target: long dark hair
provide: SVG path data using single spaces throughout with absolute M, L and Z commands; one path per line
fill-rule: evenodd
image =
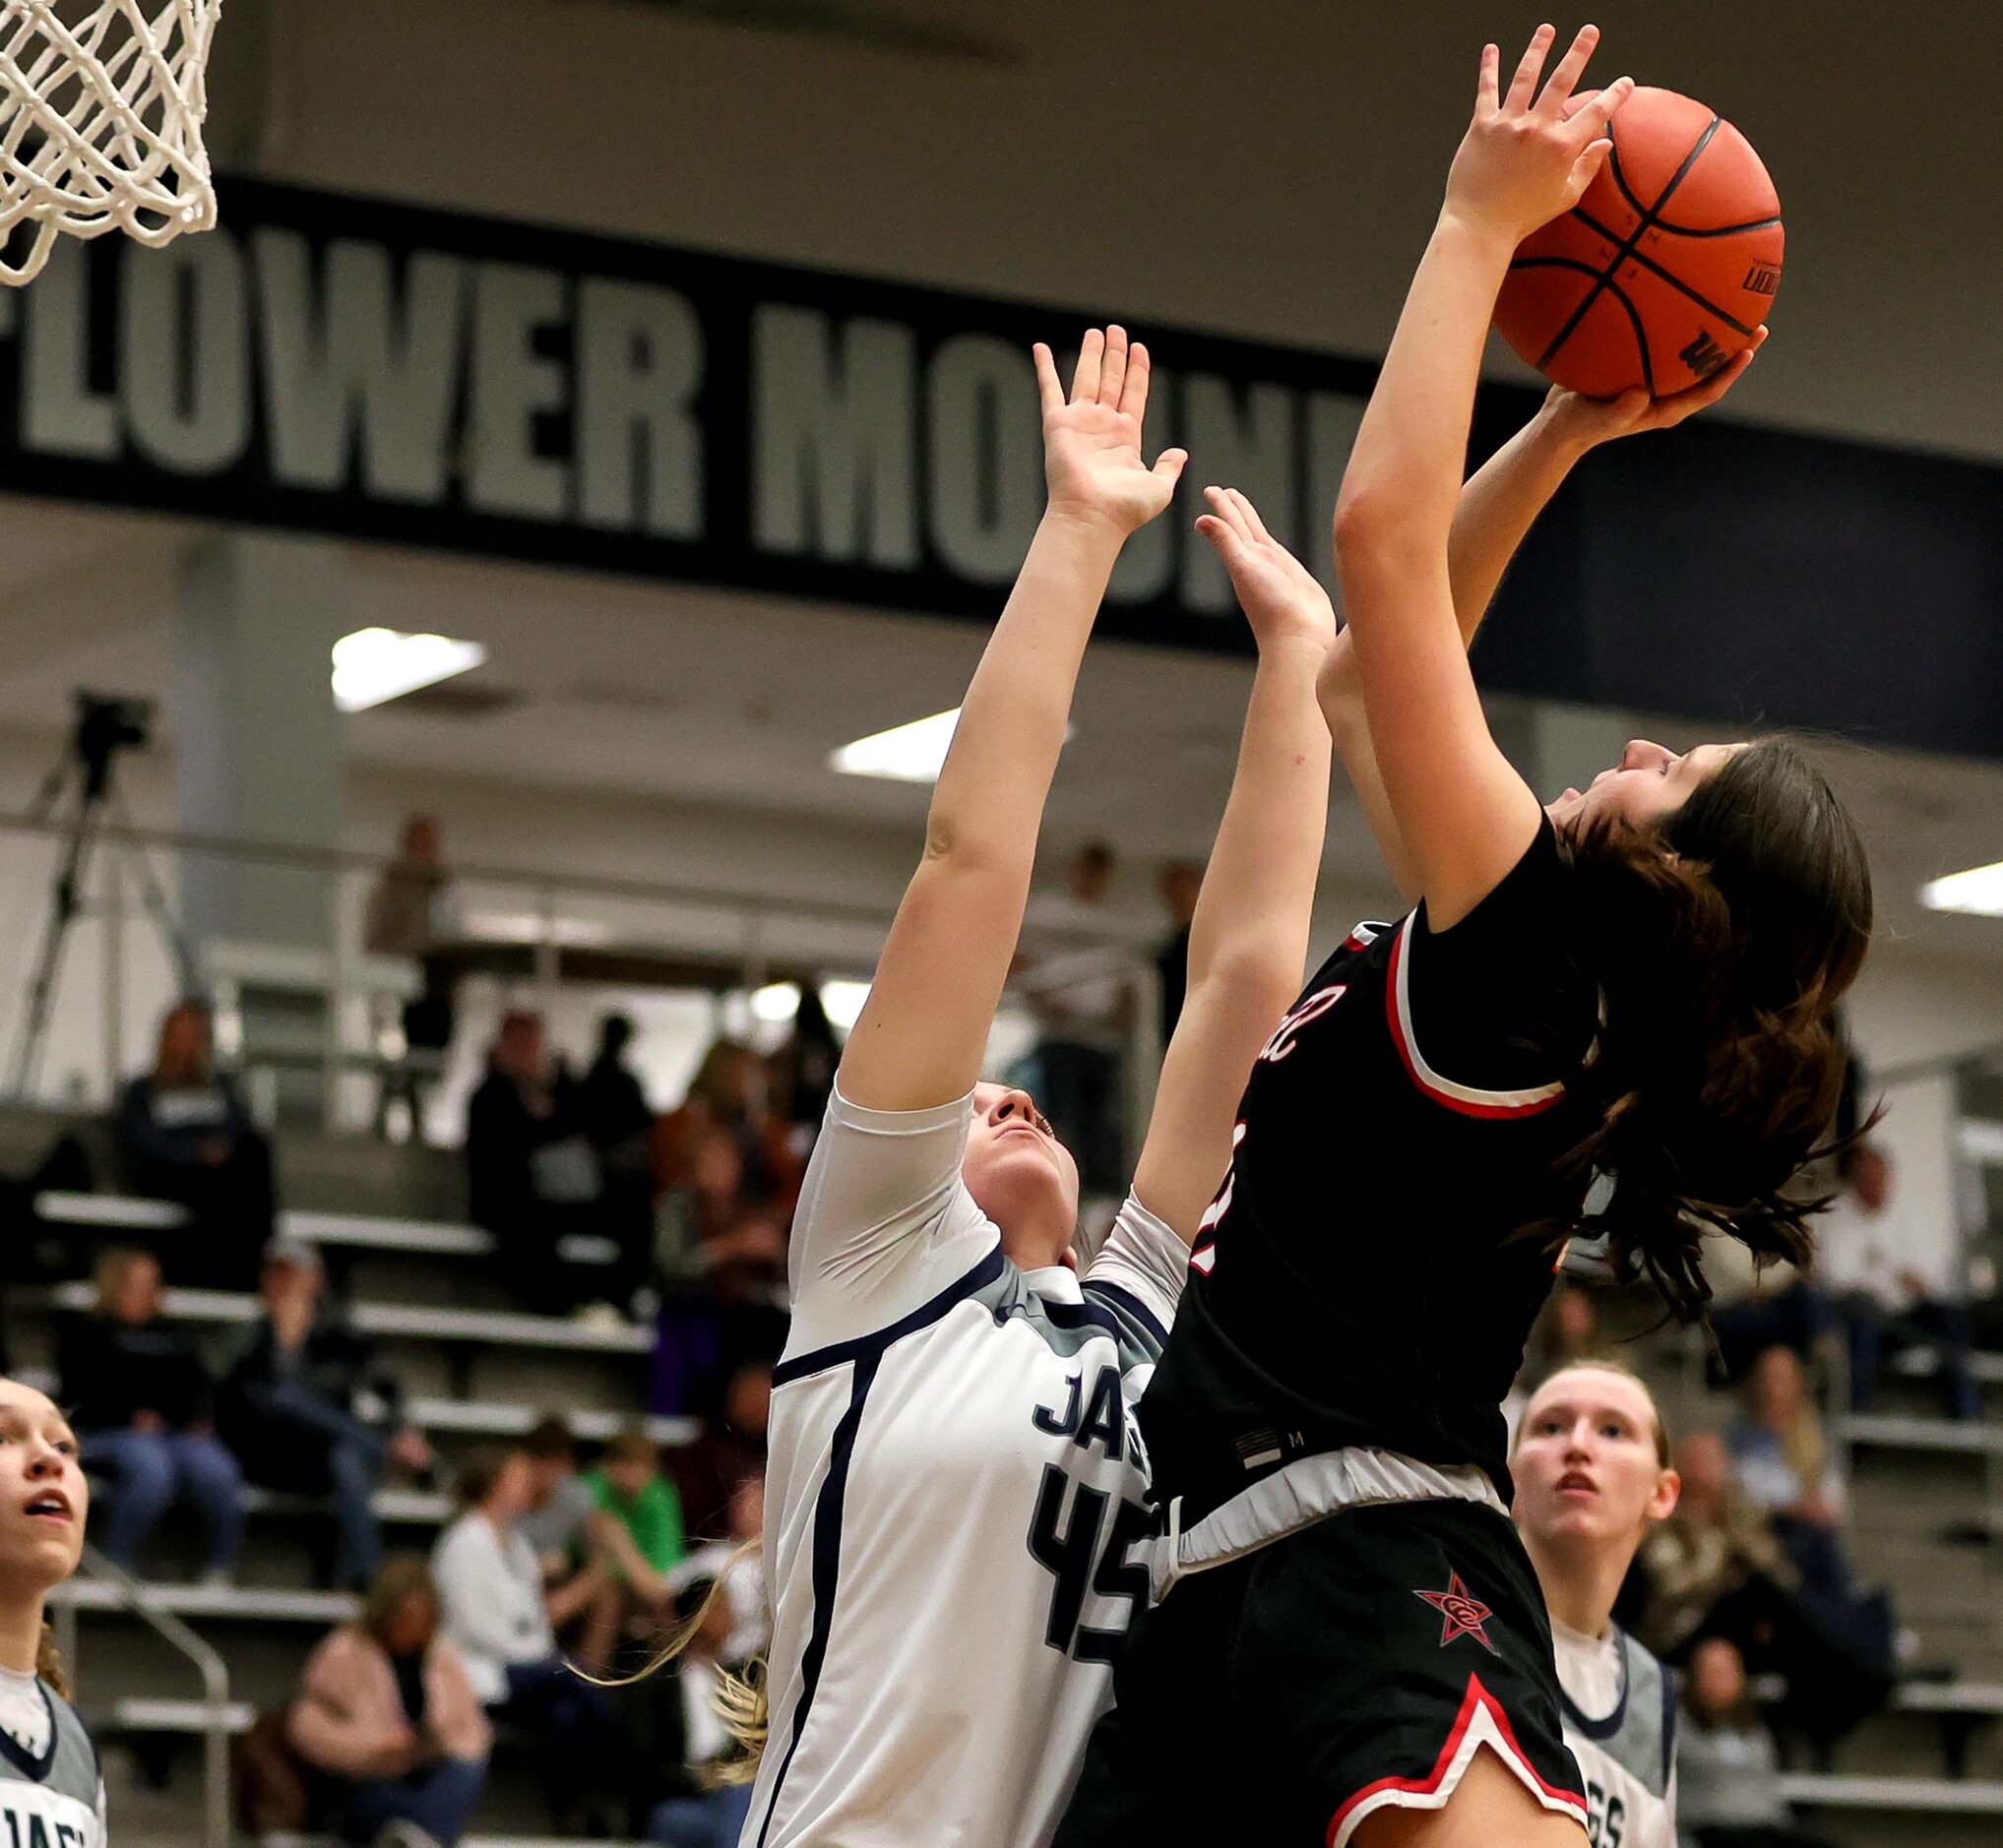
M 1647 1275 L 1679 1320 L 1700 1320 L 1711 1293 L 1701 1265 L 1703 1236 L 1712 1231 L 1738 1239 L 1761 1261 L 1805 1262 L 1813 1249 L 1807 1219 L 1824 1202 L 1790 1198 L 1785 1190 L 1831 1136 L 1847 1063 L 1834 1009 L 1860 969 L 1872 928 L 1872 893 L 1864 843 L 1832 788 L 1792 744 L 1770 738 L 1734 753 L 1660 828 L 1640 828 L 1613 817 L 1587 824 L 1570 842 L 1580 961 L 1599 985 L 1604 1016 L 1597 1041 L 1569 1087 L 1597 1120 L 1571 1152 L 1575 1172 L 1612 1175 L 1614 1192 L 1601 1212 L 1564 1229 L 1606 1237 L 1616 1276 Z

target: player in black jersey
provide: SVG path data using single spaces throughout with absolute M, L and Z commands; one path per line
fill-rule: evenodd
M 1561 400 L 1466 488 L 1460 478 L 1483 338 L 1512 250 L 1579 196 L 1608 147 L 1601 132 L 1632 84 L 1575 93 L 1596 33 L 1584 31 L 1538 93 L 1552 32 L 1540 28 L 1504 94 L 1494 45 L 1484 49 L 1476 110 L 1354 448 L 1336 520 L 1347 627 L 1322 677 L 1323 708 L 1394 872 L 1418 906 L 1401 922 L 1357 927 L 1267 1041 L 1243 1098 L 1233 1168 L 1199 1236 L 1179 1320 L 1140 1412 L 1166 1516 L 1155 1576 L 1164 1600 L 1134 1627 L 1058 1845 L 1247 1841 L 1387 1848 L 1578 1843 L 1587 1801 L 1562 1736 L 1551 1637 L 1537 1581 L 1513 1526 L 1501 1403 L 1596 1170 L 1616 1177 L 1610 1203 L 1591 1222 L 1623 1271 L 1645 1270 L 1680 1314 L 1701 1315 L 1700 1229 L 1727 1232 L 1763 1256 L 1806 1254 L 1802 1210 L 1780 1194 L 1825 1132 L 1842 1075 L 1828 1014 L 1860 965 L 1871 922 L 1868 875 L 1856 832 L 1820 777 L 1779 741 L 1675 753 L 1639 741 L 1589 789 L 1541 806 L 1490 738 L 1463 646 L 1503 562 L 1572 460 L 1554 424 L 1599 421 L 1598 435 L 1670 423 L 1728 388 L 1746 362 L 1683 399 L 1588 408 Z

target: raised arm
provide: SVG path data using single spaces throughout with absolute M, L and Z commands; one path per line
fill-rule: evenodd
M 1554 386 L 1533 418 L 1483 464 L 1462 489 L 1448 541 L 1448 576 L 1455 616 L 1463 649 L 1470 648 L 1516 550 L 1575 464 L 1592 449 L 1618 437 L 1670 427 L 1721 399 L 1746 370 L 1766 334 L 1762 329 L 1753 341 L 1713 377 L 1680 393 L 1653 400 L 1641 389 L 1611 400 L 1596 400 Z M 1318 689 L 1324 716 L 1390 873 L 1408 901 L 1421 893 L 1386 792 L 1370 738 L 1350 637 L 1346 632 L 1330 651 Z
M 1419 266 L 1354 446 L 1336 514 L 1337 560 L 1370 738 L 1397 832 L 1434 928 L 1451 927 L 1516 863 L 1539 823 L 1538 801 L 1493 743 L 1476 694 L 1455 609 L 1449 549 L 1481 353 L 1496 295 L 1520 238 L 1576 202 L 1605 156 L 1604 124 L 1633 88 L 1627 78 L 1576 101 L 1573 92 L 1598 34 L 1587 27 L 1538 93 L 1551 31 L 1539 27 L 1505 95 L 1500 89 L 1496 46 L 1483 47 L 1475 114 L 1452 167 L 1444 209 Z
M 1316 680 L 1337 633 L 1333 611 L 1322 587 L 1266 530 L 1251 503 L 1236 490 L 1207 489 L 1211 511 L 1197 524 L 1222 558 L 1257 638 L 1259 656 L 1234 779 L 1191 926 L 1187 998 L 1161 1068 L 1154 1108 L 1133 1187 L 1138 1200 L 1186 1241 L 1192 1241 L 1229 1164 L 1236 1112 L 1258 1051 L 1301 989 L 1313 897 L 1325 834 L 1331 755 L 1329 732 L 1316 704 Z
M 1186 457 L 1168 450 L 1150 468 L 1140 449 L 1150 371 L 1146 349 L 1115 327 L 1087 335 L 1067 403 L 1048 347 L 1034 348 L 1042 411 L 1048 503 L 1016 585 L 973 676 L 930 807 L 923 855 L 888 935 L 869 997 L 844 1050 L 838 1077 L 844 1096 L 867 1109 L 915 1110 L 950 1102 L 972 1088 L 1020 931 L 1042 813 L 1065 735 L 1077 672 L 1103 590 L 1126 536 L 1166 508 Z

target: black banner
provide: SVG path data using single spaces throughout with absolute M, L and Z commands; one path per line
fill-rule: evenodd
M 117 237 L 66 248 L 29 289 L 0 295 L 0 489 L 933 614 L 991 618 L 1042 505 L 1031 340 L 1075 341 L 1089 316 L 233 179 L 222 184 L 222 228 L 150 252 Z M 1595 456 L 1531 540 L 1484 645 L 1483 681 L 1515 691 L 1736 720 L 1811 723 L 1932 748 L 2003 756 L 2003 470 L 1709 422 Z M 1241 485 L 1311 564 L 1326 570 L 1328 519 L 1373 364 L 1139 325 L 1158 359 L 1151 444 L 1183 443 L 1194 455 L 1178 511 L 1136 536 L 1113 583 L 1102 633 L 1170 646 L 1239 651 L 1249 645 L 1215 558 L 1189 528 L 1202 482 Z M 1477 452 L 1521 421 L 1535 394 L 1507 386 L 1483 392 Z

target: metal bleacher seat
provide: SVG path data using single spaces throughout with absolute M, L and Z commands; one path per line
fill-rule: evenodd
M 276 1587 L 147 1582 L 139 1589 L 140 1600 L 149 1607 L 181 1617 L 325 1628 L 350 1619 L 359 1610 L 359 1600 L 345 1592 Z M 117 1588 L 99 1579 L 79 1576 L 58 1587 L 49 1595 L 51 1607 L 105 1614 L 124 1608 Z
M 1784 1773 L 1781 1783 L 1783 1797 L 1792 1805 L 1825 1809 L 1937 1815 L 2003 1816 L 2003 1782 L 1829 1773 Z

